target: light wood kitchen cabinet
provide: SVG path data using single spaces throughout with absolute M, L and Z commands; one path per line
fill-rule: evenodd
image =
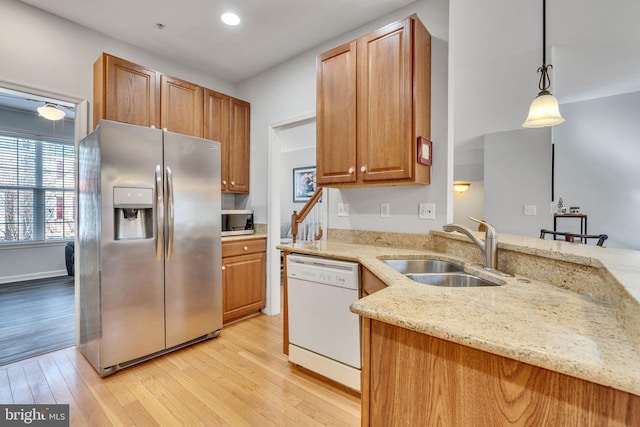
M 430 139 L 431 47 L 431 36 L 419 19 L 414 15 L 319 55 L 317 63 L 317 137 L 316 141 L 317 185 L 332 187 L 382 185 L 430 184 L 430 167 L 418 161 L 418 137 Z
M 148 127 L 153 126 L 160 127 L 160 76 L 158 72 L 114 56 L 103 53 L 94 64 L 93 115 L 93 127 L 96 127 L 100 119 L 110 120 Z
M 161 74 L 160 107 L 161 116 L 160 123 L 160 127 L 172 132 L 199 137 L 203 137 L 203 98 L 204 88 L 177 78 Z
M 410 425 L 431 426 L 498 426 L 511 425 L 552 426 L 595 426 L 640 425 L 640 397 L 632 394 L 486 352 L 364 317 L 363 326 L 362 426 Z
M 221 143 L 221 190 L 225 193 L 249 193 L 250 167 L 250 103 L 144 67 L 117 57 L 104 53 L 94 62 L 94 87 L 93 126 L 96 127 L 100 119 L 105 119 L 149 127 L 165 128 L 169 131 L 213 140 Z
M 250 147 L 250 104 L 239 99 L 207 89 L 204 94 L 204 137 L 221 143 L 221 183 L 222 191 L 228 193 L 249 193 Z
M 387 287 L 385 283 L 372 273 L 366 268 L 362 266 L 361 283 L 361 296 L 364 297 L 372 294 Z
M 263 238 L 222 243 L 223 320 L 224 324 L 228 323 L 259 312 L 266 304 L 266 239 Z

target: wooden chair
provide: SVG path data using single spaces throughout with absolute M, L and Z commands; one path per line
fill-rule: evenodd
M 592 235 L 563 232 L 549 231 L 551 230 L 541 229 L 540 236 L 541 239 L 544 239 L 547 234 L 555 236 L 563 236 L 565 241 L 569 242 L 573 242 L 582 240 L 586 244 L 589 239 L 597 239 L 596 246 L 603 246 L 604 240 L 608 239 L 608 235 L 604 234 Z

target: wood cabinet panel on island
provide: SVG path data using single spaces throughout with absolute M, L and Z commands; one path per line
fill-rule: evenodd
M 96 127 L 100 119 L 118 121 L 142 126 L 164 128 L 172 132 L 210 139 L 221 143 L 221 189 L 223 193 L 249 193 L 250 163 L 250 103 L 147 68 L 114 56 L 104 53 L 94 62 L 94 95 L 93 126 Z
M 619 426 L 640 425 L 640 397 L 632 394 L 511 359 L 364 317 L 363 322 L 363 357 L 362 426 L 410 425 L 431 426 L 497 426 L 512 425 L 535 426 Z
M 506 425 L 545 426 L 615 426 L 640 425 L 640 397 L 629 393 L 540 367 L 414 331 L 378 320 L 362 317 L 362 426 L 409 425 L 432 426 L 501 426 Z M 363 266 L 361 282 L 363 298 L 387 287 L 385 283 Z
M 430 138 L 431 48 L 431 36 L 417 16 L 413 15 L 404 20 L 393 23 L 358 39 L 319 55 L 317 63 L 317 185 L 333 187 L 430 184 L 430 167 L 418 161 L 418 137 Z
M 222 243 L 223 318 L 224 324 L 258 313 L 266 304 L 266 238 L 226 242 Z

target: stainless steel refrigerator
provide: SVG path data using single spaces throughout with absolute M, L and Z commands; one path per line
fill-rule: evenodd
M 102 376 L 166 352 L 218 335 L 222 328 L 220 143 L 161 130 L 102 120 L 96 130 L 78 144 L 78 229 L 75 261 L 79 296 L 79 350 Z

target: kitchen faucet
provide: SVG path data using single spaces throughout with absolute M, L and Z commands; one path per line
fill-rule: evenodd
M 447 232 L 459 231 L 469 237 L 480 249 L 484 256 L 484 270 L 497 270 L 497 247 L 498 239 L 496 230 L 492 225 L 484 221 L 469 216 L 469 219 L 485 226 L 485 238 L 484 242 L 477 238 L 472 230 L 464 225 L 456 224 L 448 224 L 443 226 L 443 230 Z

